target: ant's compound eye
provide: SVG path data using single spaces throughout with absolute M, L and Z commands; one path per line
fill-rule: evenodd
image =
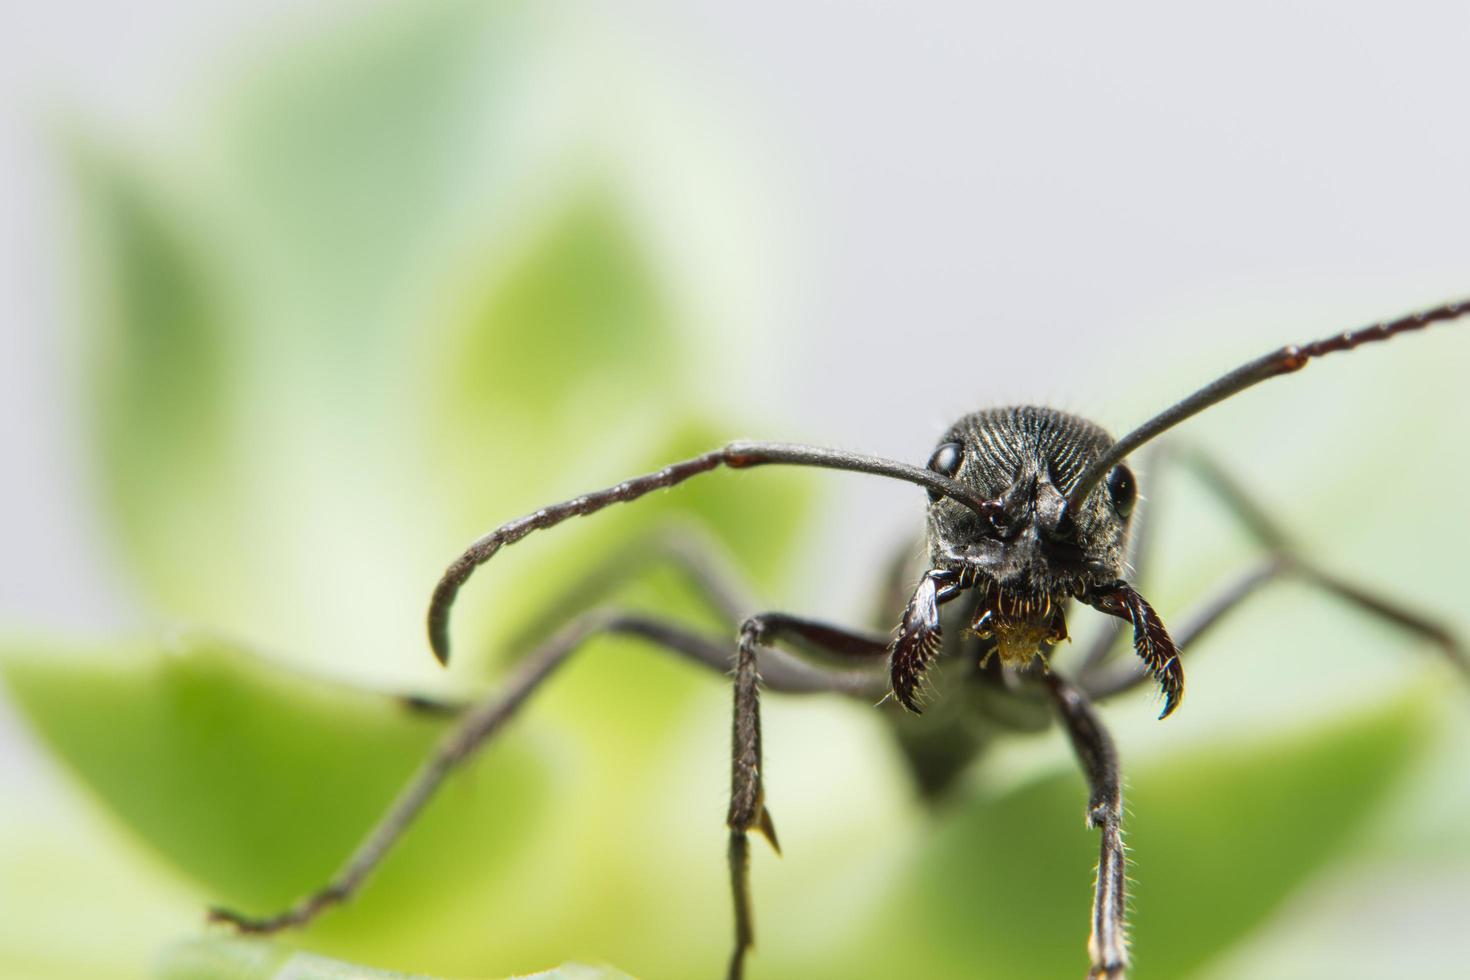
M 963 446 L 959 443 L 949 442 L 940 445 L 931 456 L 927 465 L 929 469 L 946 477 L 953 477 L 959 470 L 963 455 Z M 930 501 L 937 501 L 940 495 L 935 492 L 929 491 Z
M 957 472 L 961 463 L 963 452 L 961 443 L 949 442 L 940 445 L 935 451 L 927 464 L 929 469 L 946 476 L 953 477 Z
M 1115 511 L 1122 517 L 1127 518 L 1132 511 L 1137 499 L 1137 488 L 1134 476 L 1130 468 L 1125 464 L 1120 463 L 1109 472 L 1106 483 Z

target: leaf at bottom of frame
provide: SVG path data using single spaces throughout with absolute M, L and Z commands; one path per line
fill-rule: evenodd
M 169 948 L 160 958 L 157 974 L 159 980 L 436 980 L 428 975 L 379 970 L 262 941 L 246 939 L 191 940 Z M 630 975 L 609 967 L 568 963 L 546 971 L 520 976 L 516 980 L 631 980 Z
M 0 642 L 0 677 L 24 717 L 54 756 L 130 834 L 199 888 L 199 922 L 210 904 L 259 915 L 284 907 L 326 880 L 376 821 L 450 721 L 439 714 L 417 710 L 395 697 L 300 675 L 214 638 L 187 636 L 168 641 L 80 648 Z M 437 796 L 352 906 L 323 917 L 308 935 L 331 951 L 451 972 L 476 958 L 460 941 L 481 902 L 528 888 L 509 885 L 510 877 L 534 875 L 525 855 L 546 799 L 547 777 L 526 744 L 508 745 L 476 761 Z
M 1433 708 L 1424 698 L 1408 697 L 1311 729 L 1166 755 L 1131 769 L 1125 765 L 1125 836 L 1129 850 L 1130 939 L 1139 977 L 1185 977 L 1235 946 L 1268 920 L 1294 890 L 1334 862 L 1349 856 L 1362 830 L 1394 793 L 1431 740 Z M 1086 940 L 1099 837 L 1082 823 L 1087 790 L 1079 773 L 1060 771 L 998 796 L 976 798 L 939 813 L 920 846 L 913 870 L 888 909 L 886 935 L 903 939 L 883 952 L 886 962 L 974 977 L 1079 976 L 1086 970 Z

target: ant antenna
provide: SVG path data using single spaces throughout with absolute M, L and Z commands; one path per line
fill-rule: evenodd
M 1075 511 L 1092 489 L 1113 467 L 1136 449 L 1184 420 L 1264 380 L 1301 370 L 1310 360 L 1332 353 L 1351 350 L 1365 344 L 1389 339 L 1401 333 L 1422 329 L 1434 323 L 1453 320 L 1470 313 L 1470 300 L 1461 300 L 1354 331 L 1349 331 L 1310 343 L 1286 346 L 1249 362 L 1218 378 L 1154 417 L 1120 439 L 1085 471 L 1066 499 L 1066 511 Z
M 825 448 L 783 443 L 737 441 L 711 452 L 668 465 L 658 471 L 624 481 L 612 487 L 555 504 L 506 523 L 476 540 L 447 568 L 434 591 L 428 614 L 428 632 L 432 651 L 441 664 L 447 664 L 449 654 L 448 621 L 450 609 L 461 586 L 478 566 L 486 562 L 505 546 L 514 543 L 535 531 L 550 528 L 574 517 L 592 514 L 610 505 L 635 500 L 656 489 L 668 488 L 721 466 L 738 469 L 768 464 L 784 464 L 851 471 L 907 481 L 923 487 L 932 493 L 948 497 L 988 519 L 1000 505 L 981 498 L 956 481 L 934 471 L 883 458 Z

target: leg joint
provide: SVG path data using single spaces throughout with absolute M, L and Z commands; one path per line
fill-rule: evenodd
M 742 645 L 766 645 L 771 635 L 770 615 L 766 614 L 758 614 L 745 619 L 740 628 L 740 637 Z
M 1112 798 L 1096 799 L 1090 802 L 1087 812 L 1087 823 L 1090 828 L 1098 828 L 1118 820 L 1120 811 L 1118 801 Z

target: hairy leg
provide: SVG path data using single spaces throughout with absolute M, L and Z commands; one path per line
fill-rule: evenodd
M 778 651 L 770 645 L 785 641 L 853 663 L 853 669 L 833 675 L 868 677 L 867 696 L 876 698 L 887 690 L 886 664 L 888 640 L 886 636 L 847 629 L 781 613 L 766 613 L 749 618 L 742 626 L 737 649 L 734 684 L 731 797 L 727 820 L 730 832 L 728 853 L 734 909 L 735 937 L 727 973 L 728 980 L 741 980 L 746 954 L 755 945 L 749 881 L 749 831 L 760 832 L 779 853 L 778 839 L 764 797 L 759 692 L 763 682 L 774 689 L 768 663 Z M 860 693 L 855 687 L 847 687 L 845 693 Z
M 1237 608 L 1260 588 L 1283 573 L 1283 564 L 1272 557 L 1263 561 L 1227 584 L 1216 594 L 1209 597 L 1174 635 L 1175 644 L 1182 655 L 1215 624 Z M 1143 664 L 1131 663 L 1111 667 L 1106 664 L 1083 670 L 1077 681 L 1091 700 L 1101 701 L 1134 689 L 1148 682 L 1152 678 Z
M 1100 849 L 1088 947 L 1091 964 L 1088 980 L 1122 980 L 1128 965 L 1126 926 L 1126 877 L 1125 854 L 1121 831 L 1122 808 L 1121 777 L 1116 749 L 1093 706 L 1078 687 L 1051 672 L 1044 679 L 1091 789 L 1087 815 L 1088 825 L 1100 831 Z
M 1207 600 L 1173 636 L 1182 652 L 1264 586 L 1288 575 L 1317 587 L 1364 612 L 1430 642 L 1464 675 L 1470 680 L 1470 652 L 1446 626 L 1387 595 L 1377 588 L 1351 582 L 1318 565 L 1231 475 L 1228 470 L 1198 452 L 1178 453 L 1177 458 L 1199 477 L 1200 481 L 1267 551 L 1266 557 Z M 1128 691 L 1144 682 L 1148 675 L 1134 666 L 1112 671 L 1104 670 L 1101 657 L 1086 661 L 1080 678 L 1090 697 L 1100 700 Z
M 1158 525 L 1157 510 L 1162 494 L 1150 494 L 1134 518 L 1128 542 L 1127 566 L 1133 579 L 1146 582 L 1146 569 L 1150 566 L 1154 550 L 1153 546 Z M 1079 672 L 1084 674 L 1094 670 L 1111 657 L 1118 648 L 1124 636 L 1123 621 L 1109 616 L 1100 634 L 1093 640 L 1080 660 Z M 1146 453 L 1146 473 L 1151 476 L 1164 470 L 1169 459 L 1170 447 L 1168 443 L 1160 443 Z

